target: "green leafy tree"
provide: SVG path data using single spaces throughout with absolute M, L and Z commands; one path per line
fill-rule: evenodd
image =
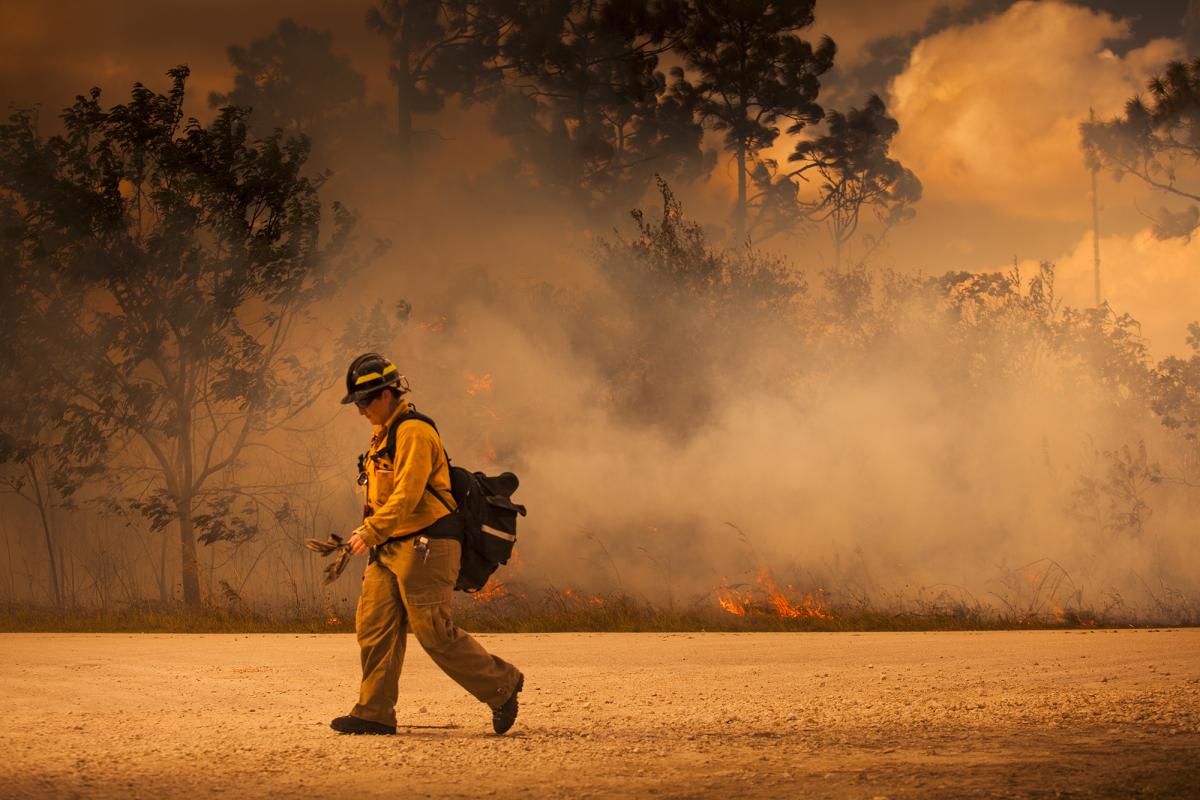
M 170 70 L 171 89 L 163 95 L 135 83 L 130 102 L 104 109 L 97 88 L 62 113 L 65 134 L 42 139 L 33 114 L 18 111 L 0 129 L 0 196 L 6 210 L 4 236 L 20 277 L 15 302 L 27 324 L 12 333 L 26 357 L 4 367 L 18 376 L 50 376 L 39 396 L 55 398 L 60 416 L 52 430 L 81 462 L 111 451 L 104 461 L 145 478 L 137 506 L 156 528 L 177 527 L 181 549 L 183 600 L 191 606 L 200 602 L 195 528 L 251 446 L 308 407 L 330 378 L 319 352 L 296 336 L 314 302 L 331 294 L 354 254 L 352 215 L 334 203 L 332 235 L 321 240 L 320 180 L 304 175 L 307 141 L 276 133 L 260 140 L 249 135 L 245 110 L 225 107 L 208 127 L 182 116 L 187 67 Z
M 817 103 L 820 76 L 832 67 L 836 49 L 832 40 L 824 36 L 816 48 L 796 34 L 812 25 L 814 0 L 696 0 L 677 48 L 688 69 L 674 68 L 675 86 L 682 96 L 692 97 L 701 121 L 724 134 L 724 148 L 732 153 L 736 164 L 737 196 L 733 217 L 735 240 L 744 238 L 747 227 L 748 188 L 759 152 L 775 143 L 783 120 L 789 123 L 787 132 L 794 135 L 823 118 L 823 110 Z

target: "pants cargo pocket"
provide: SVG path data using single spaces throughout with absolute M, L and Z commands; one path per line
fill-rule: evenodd
M 410 556 L 400 580 L 407 606 L 416 607 L 444 604 L 449 605 L 452 599 L 454 581 L 461 547 L 457 541 L 446 539 L 430 539 L 427 554 L 423 557 L 412 551 L 412 543 L 404 542 Z

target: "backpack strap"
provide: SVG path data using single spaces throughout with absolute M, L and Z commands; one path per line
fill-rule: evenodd
M 396 419 L 393 424 L 389 427 L 385 446 L 381 453 L 394 462 L 398 429 L 402 423 L 414 419 L 422 421 L 429 425 L 440 435 L 435 422 L 429 417 L 414 410 L 410 410 Z M 451 514 L 456 511 L 439 492 L 427 482 L 425 490 L 431 493 Z M 443 452 L 446 458 L 449 469 L 449 457 L 443 447 Z
M 451 507 L 449 503 L 446 500 L 431 484 L 427 483 L 425 489 L 435 497 L 451 514 L 455 513 L 456 509 Z
M 408 412 L 398 417 L 388 429 L 385 447 L 381 452 L 390 460 L 394 460 L 395 456 L 396 442 L 399 426 L 405 422 L 414 419 L 422 421 L 431 426 L 437 433 L 438 430 L 435 422 L 429 417 L 414 410 Z

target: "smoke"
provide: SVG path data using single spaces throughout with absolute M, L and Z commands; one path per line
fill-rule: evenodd
M 1017 2 L 1003 12 L 969 25 L 950 27 L 919 42 L 910 55 L 906 69 L 892 81 L 890 107 L 901 127 L 896 142 L 897 156 L 923 178 L 930 200 L 975 203 L 1016 218 L 1080 220 L 1086 207 L 1080 196 L 1088 181 L 1079 147 L 1078 125 L 1087 119 L 1090 106 L 1101 119 L 1117 115 L 1127 99 L 1142 89 L 1144 78 L 1184 52 L 1179 40 L 1155 39 L 1118 57 L 1110 48 L 1111 42 L 1128 38 L 1130 23 L 1078 5 L 1060 2 Z
M 939 599 L 1010 612 L 1025 609 L 1053 569 L 1055 591 L 1038 602 L 1119 614 L 1182 618 L 1200 590 L 1195 490 L 1168 479 L 1184 476 L 1189 444 L 1148 411 L 1111 319 L 1047 332 L 1047 320 L 1064 320 L 1030 283 L 1050 279 L 1025 265 L 1021 284 L 963 275 L 940 278 L 859 272 L 804 275 L 760 256 L 757 270 L 735 271 L 748 256 L 725 253 L 720 282 L 687 287 L 646 280 L 647 257 L 632 223 L 600 243 L 580 230 L 574 213 L 523 197 L 507 207 L 493 202 L 503 189 L 481 182 L 422 183 L 415 203 L 386 193 L 387 176 L 352 193 L 379 198 L 364 208 L 364 232 L 393 240 L 386 257 L 362 266 L 339 299 L 324 306 L 305 336 L 333 343 L 342 327 L 380 305 L 393 320 L 368 329 L 361 348 L 386 352 L 409 378 L 417 407 L 437 420 L 454 463 L 493 473 L 510 469 L 522 478 L 517 500 L 527 505 L 516 561 L 499 575 L 514 591 L 534 593 L 547 586 L 712 606 L 717 586 L 750 581 L 764 569 L 801 591 L 821 590 L 834 607 L 920 609 Z M 298 606 L 306 593 L 343 610 L 355 599 L 352 575 L 322 594 L 318 563 L 301 545 L 303 539 L 354 528 L 359 510 L 352 464 L 371 433 L 335 385 L 291 430 L 265 441 L 230 479 L 239 486 L 278 487 L 260 493 L 256 538 L 206 547 L 200 556 L 210 592 L 223 580 L 248 604 Z M 85 535 L 62 519 L 78 557 L 97 571 L 101 552 L 133 566 L 125 593 L 156 594 L 159 538 L 136 520 L 94 520 Z M 774 290 L 791 280 L 789 302 L 765 307 L 762 286 Z M 758 290 L 740 294 L 727 285 L 740 279 Z M 411 311 L 403 322 L 393 313 L 402 300 Z M 168 591 L 178 558 L 168 557 Z
M 376 145 L 378 118 L 348 130 L 324 194 L 358 210 L 364 234 L 392 242 L 386 257 L 362 265 L 339 298 L 323 306 L 304 336 L 333 345 L 345 325 L 381 306 L 392 319 L 368 332 L 361 348 L 386 352 L 408 376 L 418 408 L 436 419 L 454 462 L 487 472 L 516 471 L 530 516 L 521 520 L 519 558 L 500 577 L 531 592 L 547 584 L 679 602 L 705 600 L 722 581 L 747 581 L 764 568 L 803 590 L 823 589 L 834 604 L 910 609 L 944 594 L 1004 611 L 1020 607 L 1051 562 L 1065 577 L 1053 601 L 1080 608 L 1177 614 L 1200 593 L 1200 541 L 1195 528 L 1194 444 L 1163 427 L 1144 402 L 1145 386 L 1122 359 L 1111 321 L 1050 331 L 1033 298 L 1031 262 L 1014 300 L 1012 286 L 860 272 L 830 275 L 765 261 L 744 273 L 745 253 L 727 254 L 711 285 L 647 281 L 633 226 L 567 207 L 493 168 L 505 146 L 482 132 L 489 115 L 479 107 L 452 110 L 405 177 L 395 157 Z M 1073 130 L 1088 101 L 1061 103 L 1068 86 L 1104 83 L 1112 106 L 1132 92 L 1127 78 L 1175 52 L 1161 43 L 1116 59 L 1101 59 L 1101 43 L 1124 29 L 1107 16 L 1059 3 L 1020 4 L 983 24 L 988 48 L 953 28 L 924 41 L 894 89 L 910 162 L 930 189 L 1018 213 L 1036 199 L 1049 214 L 1077 201 L 1056 190 L 1083 174 Z M 229 481 L 265 487 L 255 540 L 212 545 L 201 553 L 207 589 L 224 580 L 247 601 L 298 605 L 305 594 L 345 607 L 357 591 L 352 574 L 320 596 L 320 566 L 299 543 L 355 527 L 360 509 L 352 468 L 371 431 L 333 387 L 292 429 L 263 442 Z M 57 519 L 95 586 L 124 599 L 169 594 L 178 557 L 158 558 L 162 537 L 139 521 L 99 517 L 90 509 Z M 1195 245 L 1114 237 L 1103 244 L 1113 263 L 1143 263 L 1146 270 L 1110 276 L 1114 305 L 1141 318 L 1152 345 L 1182 336 Z M 996 80 L 965 57 L 984 51 L 1007 77 L 1020 65 L 1059 79 L 1050 94 Z M 1062 290 L 1080 308 L 1090 250 L 1083 241 L 1062 263 Z M 33 541 L 9 562 L 8 595 L 38 596 L 10 576 L 35 573 Z M 1005 100 L 1037 94 L 1039 112 L 1016 119 L 989 89 Z M 1040 184 L 1024 165 L 1032 161 L 1071 173 Z M 989 135 L 1002 129 L 1020 144 L 988 150 Z M 949 112 L 971 129 L 945 140 Z M 35 530 L 32 518 L 12 514 L 9 529 Z M 796 282 L 786 303 L 778 303 L 781 275 Z M 1016 48 L 1009 42 L 1037 34 L 1054 39 Z M 930 223 L 944 241 L 956 234 L 941 218 Z M 400 304 L 412 311 L 395 334 Z M 935 277 L 959 265 L 930 265 Z M 698 258 L 675 265 L 699 271 Z M 948 86 L 944 74 L 972 83 Z
M 1188 325 L 1200 315 L 1198 304 L 1186 300 L 1195 296 L 1200 288 L 1200 239 L 1190 236 L 1165 239 L 1156 236 L 1152 226 L 1132 235 L 1102 236 L 1100 245 L 1102 294 L 1109 303 L 1137 318 L 1153 353 L 1159 357 L 1170 355 L 1185 356 L 1188 351 L 1185 341 Z M 1094 266 L 1092 236 L 1086 235 L 1058 259 L 1059 290 L 1066 303 L 1080 307 L 1088 305 L 1094 295 Z M 1037 266 L 1027 261 L 1020 264 L 1024 270 Z
M 547 584 L 599 592 L 624 592 L 656 602 L 703 598 L 725 581 L 746 581 L 765 568 L 802 590 L 822 589 L 834 604 L 909 608 L 949 590 L 962 601 L 1008 611 L 1028 600 L 1029 586 L 1051 568 L 1061 574 L 1054 603 L 1119 613 L 1178 612 L 1164 597 L 1195 597 L 1200 554 L 1194 533 L 1195 493 L 1164 482 L 1154 465 L 1169 464 L 1188 447 L 1130 394 L 1138 379 L 1131 363 L 1123 365 L 1112 321 L 1077 325 L 1062 337 L 1096 334 L 1095 342 L 1060 348 L 1041 325 L 1065 312 L 1035 313 L 1030 269 L 1006 307 L 1000 293 L 956 306 L 931 300 L 928 281 L 892 275 L 812 275 L 813 289 L 798 293 L 793 316 L 780 325 L 745 306 L 707 318 L 704 298 L 676 306 L 615 284 L 626 278 L 595 266 L 609 257 L 637 258 L 636 250 L 618 247 L 587 256 L 552 286 L 505 281 L 503 275 L 521 271 L 503 256 L 481 257 L 492 278 L 463 272 L 425 299 L 414 295 L 415 317 L 392 349 L 413 381 L 415 402 L 438 419 L 452 457 L 473 469 L 517 471 L 530 516 L 522 522 L 519 564 L 503 577 L 529 592 Z M 620 359 L 639 360 L 678 330 L 693 331 L 684 349 L 668 349 L 669 382 L 633 370 L 656 391 L 629 393 Z M 697 392 L 712 393 L 709 403 L 687 404 Z M 849 301 L 842 294 L 848 281 L 859 288 Z

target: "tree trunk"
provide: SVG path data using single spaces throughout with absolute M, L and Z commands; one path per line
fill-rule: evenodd
M 395 62 L 398 110 L 397 115 L 399 152 L 403 173 L 406 178 L 411 175 L 413 155 L 413 116 L 412 112 L 414 89 L 410 72 L 409 49 L 406 34 L 402 32 L 395 53 Z
M 406 177 L 411 173 L 412 163 L 412 152 L 413 138 L 411 105 L 408 98 L 409 93 L 403 85 L 398 90 L 398 139 L 401 164 Z
M 746 149 L 743 143 L 739 145 L 736 152 L 737 161 L 738 195 L 734 213 L 734 245 L 739 248 L 743 243 L 746 231 L 747 201 L 746 168 Z
M 214 589 L 215 581 L 215 548 L 211 546 L 207 548 L 210 556 L 210 561 L 208 567 L 206 587 L 207 589 L 207 595 L 210 599 L 210 605 L 215 597 Z M 236 550 L 234 556 L 236 559 Z
M 1101 289 L 1099 225 L 1099 210 L 1097 170 L 1094 166 L 1091 170 L 1091 191 L 1090 196 L 1092 208 L 1092 225 L 1095 305 L 1098 309 L 1103 304 L 1103 297 Z
M 6 552 L 8 568 L 9 588 L 6 600 L 11 603 L 16 603 L 15 580 L 15 570 L 12 552 L 12 540 L 8 533 L 8 528 L 4 529 Z
M 194 533 L 192 517 L 192 497 L 190 495 L 179 499 L 177 505 L 179 513 L 179 530 L 180 534 L 183 598 L 185 605 L 191 607 L 199 607 L 201 600 L 196 543 Z
M 61 594 L 65 605 L 69 599 L 69 606 L 73 608 L 76 604 L 73 563 L 69 563 L 65 555 L 61 542 L 58 542 L 58 560 L 59 566 L 62 576 L 62 587 Z
M 161 540 L 160 547 L 160 557 L 158 577 L 160 603 L 165 606 L 170 598 L 168 589 L 167 554 L 167 549 L 168 538 L 164 531 L 160 536 Z
M 52 594 L 56 607 L 61 608 L 63 604 L 61 587 L 56 560 L 53 540 L 46 507 L 46 500 L 43 495 L 35 464 L 31 461 L 25 463 L 26 471 L 30 478 L 34 494 L 35 505 L 39 514 L 49 561 Z

